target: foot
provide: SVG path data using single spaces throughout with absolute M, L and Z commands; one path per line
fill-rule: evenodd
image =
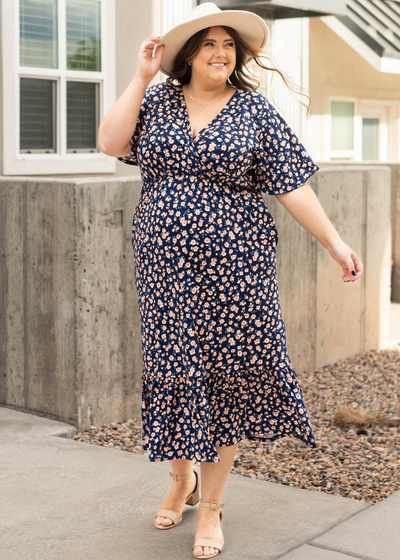
M 196 486 L 196 477 L 193 471 L 192 475 L 189 479 L 182 481 L 174 482 L 171 490 L 167 498 L 166 498 L 161 506 L 162 509 L 168 509 L 174 511 L 180 516 L 181 516 L 187 498 Z M 168 526 L 173 524 L 173 521 L 169 517 L 156 516 L 156 523 L 159 525 Z
M 219 517 L 220 509 L 212 510 L 209 508 L 199 507 L 198 512 L 198 523 L 195 535 L 195 539 L 200 538 L 208 538 L 223 542 L 223 534 L 220 525 L 220 521 Z M 217 548 L 204 546 L 196 546 L 193 550 L 193 555 L 200 559 L 204 556 L 215 554 L 220 550 Z

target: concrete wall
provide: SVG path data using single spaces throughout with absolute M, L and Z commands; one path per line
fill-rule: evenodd
M 384 163 L 385 167 L 389 168 L 391 173 L 391 217 L 392 239 L 392 244 L 391 257 L 394 262 L 391 281 L 391 301 L 400 303 L 400 164 L 396 163 Z M 323 163 L 317 162 L 321 166 L 333 168 L 339 167 L 343 168 L 352 167 L 377 167 L 374 163 L 369 164 L 368 162 L 347 164 L 330 162 Z
M 0 180 L 0 241 L 2 261 L 1 271 L 0 344 L 0 402 L 20 409 L 41 413 L 85 428 L 108 421 L 126 418 L 138 412 L 140 403 L 141 349 L 140 332 L 133 272 L 133 259 L 130 238 L 132 216 L 140 195 L 140 183 L 128 179 L 67 181 L 58 180 L 9 180 Z
M 392 256 L 394 263 L 392 278 L 392 284 L 391 297 L 392 301 L 400 303 L 400 164 L 390 165 L 392 175 L 391 200 L 392 241 Z
M 134 265 L 130 239 L 132 216 L 140 195 L 140 181 L 127 178 L 117 179 L 39 180 L 0 178 L 0 254 L 2 259 L 0 321 L 0 403 L 72 423 L 81 429 L 111 421 L 120 421 L 139 413 L 142 360 L 139 319 L 134 281 Z M 266 195 L 265 200 L 279 226 L 278 273 L 283 314 L 287 329 L 289 354 L 297 371 L 311 370 L 370 348 L 383 349 L 387 343 L 388 330 L 390 263 L 390 170 L 386 168 L 340 168 L 322 170 L 309 181 L 343 239 L 362 257 L 366 270 L 360 282 L 344 284 L 341 279 L 341 270 L 325 250 L 284 210 L 275 197 Z
M 279 229 L 278 258 L 278 276 L 283 314 L 287 331 L 289 355 L 296 369 L 300 371 L 308 371 L 367 350 L 386 348 L 389 340 L 391 229 L 390 169 L 384 167 L 367 168 L 361 167 L 331 168 L 327 167 L 321 169 L 309 182 L 328 216 L 343 239 L 362 259 L 365 269 L 364 274 L 358 282 L 344 283 L 341 278 L 342 269 L 330 256 L 328 251 L 323 247 L 290 216 L 275 197 L 265 197 L 266 203 L 274 217 Z

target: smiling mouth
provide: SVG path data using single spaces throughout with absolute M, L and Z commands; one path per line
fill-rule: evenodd
M 210 66 L 217 68 L 223 68 L 228 64 L 226 63 L 209 63 Z

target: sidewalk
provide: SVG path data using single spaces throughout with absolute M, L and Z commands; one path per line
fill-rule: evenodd
M 175 530 L 158 532 L 153 526 L 153 518 L 170 484 L 168 463 L 153 464 L 144 456 L 65 439 L 75 432 L 74 427 L 40 417 L 0 407 L 0 482 L 2 495 L 0 517 L 0 558 L 6 560 L 174 560 L 193 558 L 191 551 L 196 522 L 197 507 L 186 506 L 183 523 Z M 226 546 L 220 560 L 268 560 L 272 559 L 293 560 L 398 560 L 400 547 L 400 491 L 374 506 L 358 501 L 247 478 L 231 474 L 228 479 L 223 498 L 225 504 L 223 526 Z

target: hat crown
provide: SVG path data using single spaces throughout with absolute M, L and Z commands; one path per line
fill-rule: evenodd
M 196 19 L 202 17 L 223 12 L 212 2 L 206 2 L 197 6 L 193 9 L 185 16 L 184 21 L 185 23 Z
M 264 20 L 259 16 L 252 12 L 241 10 L 222 10 L 213 2 L 204 2 L 191 10 L 185 17 L 183 22 L 177 25 L 167 32 L 161 39 L 157 47 L 164 46 L 161 60 L 160 69 L 164 74 L 169 75 L 173 72 L 174 62 L 178 53 L 189 39 L 202 30 L 215 26 L 225 26 L 230 27 L 236 31 L 246 42 L 258 49 L 262 49 L 267 42 L 268 34 L 268 29 Z

